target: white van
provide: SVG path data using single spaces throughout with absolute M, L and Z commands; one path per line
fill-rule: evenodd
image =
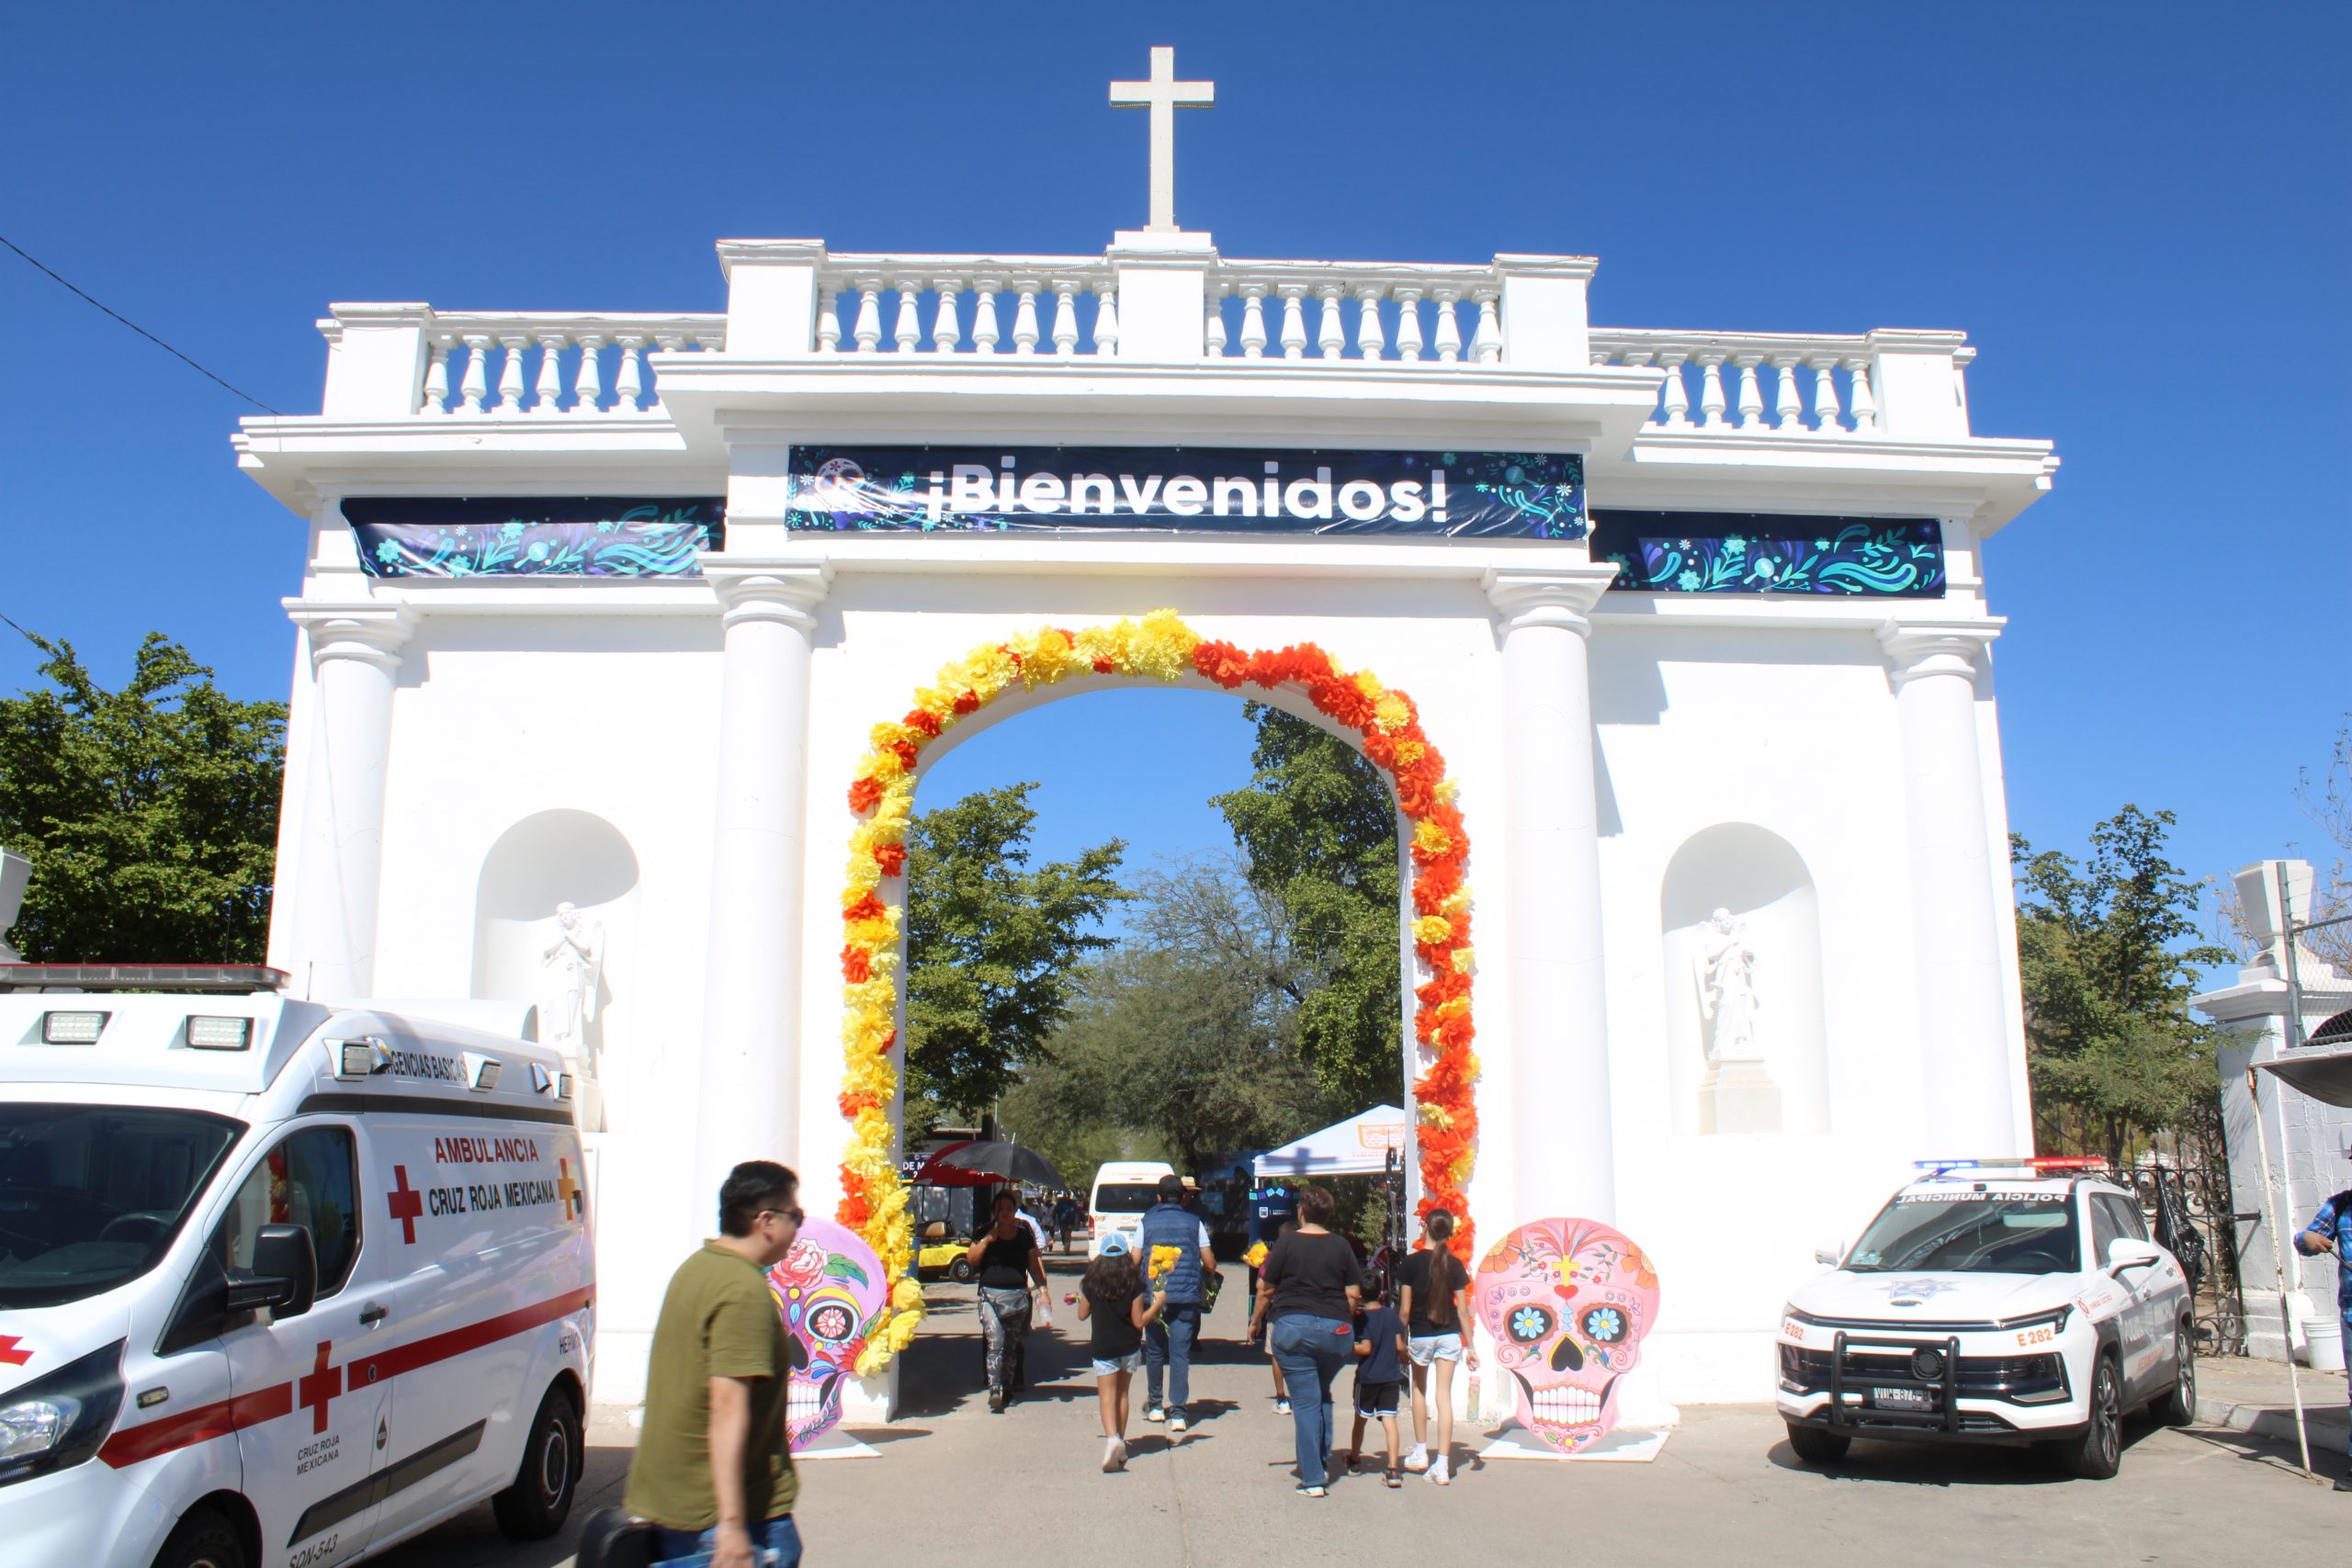
M 1175 1175 L 1172 1166 L 1163 1162 L 1129 1161 L 1103 1163 L 1096 1173 L 1089 1205 L 1092 1224 L 1088 1254 L 1090 1259 L 1099 1255 L 1105 1238 L 1113 1233 L 1123 1234 L 1131 1257 L 1138 1240 L 1142 1215 L 1157 1200 L 1157 1184 L 1162 1177 Z
M 0 1558 L 11 1564 L 102 1564 L 113 1568 L 322 1568 L 364 1557 L 491 1496 L 509 1534 L 540 1538 L 560 1528 L 577 1487 L 593 1364 L 594 1266 L 582 1153 L 558 1056 L 528 1043 L 389 1012 L 285 999 L 274 970 L 89 965 L 0 965 Z

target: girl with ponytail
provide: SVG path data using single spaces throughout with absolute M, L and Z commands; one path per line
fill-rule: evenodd
M 1453 1412 L 1452 1391 L 1455 1366 L 1465 1359 L 1474 1376 L 1479 1365 L 1470 1327 L 1467 1269 L 1447 1247 L 1456 1227 L 1453 1214 L 1440 1207 L 1426 1215 L 1422 1246 L 1411 1254 L 1397 1272 L 1401 1290 L 1399 1309 L 1407 1323 L 1412 1391 L 1411 1407 L 1415 1444 L 1404 1461 L 1406 1469 L 1426 1472 L 1436 1484 L 1449 1485 Z M 1436 1454 L 1431 1456 L 1426 1439 L 1430 1403 L 1436 1405 Z

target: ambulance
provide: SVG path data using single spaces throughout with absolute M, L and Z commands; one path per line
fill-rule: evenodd
M 363 1559 L 488 1498 L 507 1534 L 531 1540 L 560 1529 L 577 1490 L 593 1367 L 594 1286 L 585 1172 L 560 1057 L 530 1043 L 361 1003 L 339 1008 L 285 997 L 283 974 L 244 966 L 0 965 L 0 1560 L 15 1568 L 325 1568 Z

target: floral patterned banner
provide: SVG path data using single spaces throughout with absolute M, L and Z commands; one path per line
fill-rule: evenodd
M 724 503 L 722 498 L 346 498 L 341 507 L 355 534 L 363 570 L 373 577 L 557 576 L 603 578 L 698 577 L 697 551 L 722 547 Z
M 1611 511 L 1593 513 L 1592 558 L 1616 561 L 1620 570 L 1611 590 L 1674 593 L 1767 593 L 1941 598 L 1946 583 L 1940 525 L 1932 519 L 1894 520 L 1785 515 Z
M 789 527 L 821 531 L 955 532 L 1085 531 L 1361 535 L 1577 540 L 1586 533 L 1583 458 L 1571 453 L 1408 452 L 1194 447 L 799 446 L 791 452 Z

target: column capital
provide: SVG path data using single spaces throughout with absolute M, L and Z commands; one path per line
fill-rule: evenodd
M 1614 562 L 1565 563 L 1539 568 L 1488 568 L 1480 582 L 1501 617 L 1505 635 L 1527 626 L 1562 626 L 1582 636 L 1590 633 L 1589 615 L 1619 570 Z
M 820 555 L 735 557 L 723 552 L 705 552 L 699 557 L 702 574 L 713 589 L 722 611 L 722 624 L 728 627 L 761 621 L 782 622 L 804 632 L 814 632 L 814 608 L 827 596 L 833 575 L 832 563 Z
M 309 635 L 312 669 L 316 671 L 335 660 L 356 660 L 390 671 L 399 669 L 401 650 L 419 623 L 416 612 L 403 602 L 373 600 L 344 601 L 313 600 L 294 597 L 280 601 L 291 621 Z
M 1922 676 L 1952 675 L 1973 679 L 1981 655 L 2007 625 L 2004 616 L 1966 619 L 1890 619 L 1881 624 L 1877 633 L 1897 689 Z

